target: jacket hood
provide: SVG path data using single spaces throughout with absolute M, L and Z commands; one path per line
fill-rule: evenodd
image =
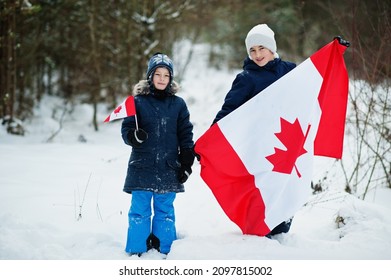
M 140 80 L 134 87 L 132 93 L 133 96 L 140 95 L 147 95 L 151 94 L 151 88 L 149 83 L 148 80 Z M 178 83 L 174 81 L 172 81 L 171 85 L 167 87 L 169 87 L 166 92 L 167 92 L 167 95 L 170 96 L 174 95 L 179 91 L 180 87 Z

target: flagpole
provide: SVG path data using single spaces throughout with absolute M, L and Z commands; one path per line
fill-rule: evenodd
M 138 130 L 138 125 L 137 114 L 135 114 L 135 118 L 136 130 Z

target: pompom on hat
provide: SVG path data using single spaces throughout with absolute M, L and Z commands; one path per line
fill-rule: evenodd
M 251 60 L 250 52 L 250 48 L 256 46 L 260 46 L 260 45 L 268 49 L 273 53 L 275 57 L 279 57 L 277 53 L 277 45 L 274 37 L 274 33 L 272 29 L 269 28 L 267 24 L 259 24 L 255 26 L 248 32 L 248 33 L 245 40 L 246 49 L 249 56 Z
M 149 61 L 147 70 L 146 75 L 147 81 L 150 77 L 158 67 L 163 67 L 167 68 L 170 74 L 170 79 L 174 78 L 173 77 L 174 69 L 172 60 L 166 55 L 162 53 L 155 53 L 150 59 Z

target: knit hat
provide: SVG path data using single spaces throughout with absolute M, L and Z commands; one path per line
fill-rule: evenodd
M 270 50 L 275 56 L 276 57 L 278 57 L 277 51 L 277 47 L 276 42 L 274 36 L 274 32 L 266 25 L 268 24 L 259 24 L 255 26 L 248 32 L 248 33 L 245 40 L 246 49 L 250 58 L 251 58 L 250 53 L 250 48 L 252 47 L 261 45 L 266 48 Z
M 163 67 L 167 68 L 170 74 L 170 79 L 174 78 L 173 77 L 173 63 L 171 59 L 166 55 L 161 53 L 155 53 L 150 59 L 148 64 L 148 68 L 146 74 L 147 81 L 150 77 L 152 73 L 153 74 L 157 67 Z

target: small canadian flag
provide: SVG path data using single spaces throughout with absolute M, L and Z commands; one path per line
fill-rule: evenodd
M 134 96 L 129 96 L 118 106 L 115 109 L 104 121 L 105 122 L 109 122 L 117 119 L 121 119 L 130 116 L 136 115 L 136 110 L 135 105 Z

